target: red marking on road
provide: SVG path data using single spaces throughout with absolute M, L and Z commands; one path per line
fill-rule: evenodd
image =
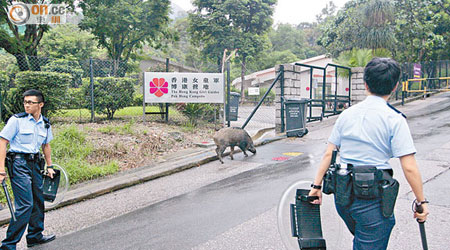
M 283 157 L 275 157 L 271 159 L 274 161 L 284 161 L 289 159 L 289 157 L 285 157 L 281 156 Z

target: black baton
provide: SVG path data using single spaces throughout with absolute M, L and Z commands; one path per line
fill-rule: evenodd
M 12 205 L 11 199 L 9 195 L 8 189 L 6 184 L 5 179 L 2 181 L 2 185 L 5 195 L 8 205 L 11 215 L 12 220 L 15 221 L 16 221 L 15 215 L 14 213 L 14 209 Z
M 418 224 L 419 222 L 419 226 L 421 237 L 422 245 L 424 250 L 428 250 L 427 237 L 426 239 L 425 224 L 424 226 L 425 221 L 422 222 L 417 219 Z M 417 202 L 416 204 L 416 212 L 421 213 L 423 213 L 423 210 L 422 205 L 417 205 Z

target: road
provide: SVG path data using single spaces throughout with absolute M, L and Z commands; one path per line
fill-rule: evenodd
M 318 126 L 314 124 L 305 138 L 287 139 L 259 147 L 257 154 L 246 158 L 239 152 L 233 162 L 227 157 L 223 165 L 217 161 L 175 174 L 47 213 L 46 222 L 47 231 L 58 234 L 58 238 L 53 242 L 35 249 L 160 249 L 166 250 L 177 249 L 296 249 L 295 240 L 290 237 L 284 209 L 290 202 L 284 202 L 279 212 L 284 214 L 280 230 L 277 215 L 279 203 L 284 191 L 294 182 L 303 181 L 299 186 L 303 187 L 313 179 L 316 167 L 326 146 L 326 139 L 331 131 L 333 118 L 329 118 L 328 125 Z M 450 198 L 447 194 L 450 187 L 450 132 L 450 93 L 446 93 L 408 104 L 400 109 L 406 113 L 418 152 L 416 156 L 423 177 L 426 196 L 430 201 L 431 216 L 426 224 L 430 249 L 446 249 L 450 232 L 448 209 L 450 205 Z M 410 211 L 412 196 L 397 160 L 393 158 L 391 162 L 401 187 L 395 211 L 397 223 L 393 231 L 388 249 L 421 249 L 418 227 Z M 322 206 L 322 224 L 329 249 L 351 249 L 351 237 L 335 213 L 331 198 L 327 195 Z M 286 240 L 287 248 L 283 243 L 282 238 Z

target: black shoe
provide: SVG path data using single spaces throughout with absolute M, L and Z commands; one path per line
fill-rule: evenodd
M 54 240 L 56 237 L 57 236 L 53 234 L 51 235 L 43 235 L 43 237 L 39 240 L 27 240 L 27 247 L 31 247 L 42 244 L 47 243 Z

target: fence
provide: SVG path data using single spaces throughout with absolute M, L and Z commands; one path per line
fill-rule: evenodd
M 44 57 L 0 55 L 0 81 L 1 85 L 0 98 L 0 118 L 5 122 L 12 114 L 24 111 L 21 101 L 21 93 L 26 88 L 38 88 L 47 92 L 46 96 L 56 88 L 64 89 L 57 98 L 48 98 L 45 107 L 53 106 L 52 110 L 44 110 L 45 114 L 51 116 L 52 121 L 75 122 L 88 122 L 114 118 L 121 119 L 141 119 L 143 114 L 142 75 L 138 66 L 123 61 L 95 59 L 77 60 L 56 59 Z M 212 105 L 206 104 L 194 105 L 195 113 L 190 105 L 180 104 L 167 106 L 171 123 L 194 125 L 220 122 L 220 110 L 223 110 L 223 105 Z M 45 77 L 34 84 L 24 80 L 25 76 L 29 72 L 57 72 L 59 76 Z M 166 105 L 155 104 L 146 106 L 146 111 L 163 113 Z M 166 122 L 167 117 L 163 114 L 145 116 L 147 121 L 155 121 Z M 43 79 L 59 79 L 57 83 L 51 85 Z M 158 65 L 146 70 L 157 71 L 165 66 Z M 69 78 L 63 78 L 64 74 L 69 74 Z M 13 67 L 5 67 L 5 65 L 13 65 Z M 44 84 L 37 87 L 38 82 Z M 2 83 L 2 78 L 7 79 Z M 193 120 L 197 124 L 191 124 Z M 45 75 L 52 73 L 41 73 Z M 70 78 L 69 83 L 65 81 Z M 47 90 L 43 85 L 48 86 Z M 3 69 L 6 73 L 2 74 Z
M 402 63 L 402 75 L 401 79 L 403 83 L 403 86 L 397 88 L 395 94 L 395 100 L 397 100 L 424 94 L 424 92 L 429 91 L 437 91 L 441 89 L 445 89 L 448 84 L 448 77 L 450 77 L 450 60 L 443 60 L 439 61 L 424 62 L 412 63 Z

